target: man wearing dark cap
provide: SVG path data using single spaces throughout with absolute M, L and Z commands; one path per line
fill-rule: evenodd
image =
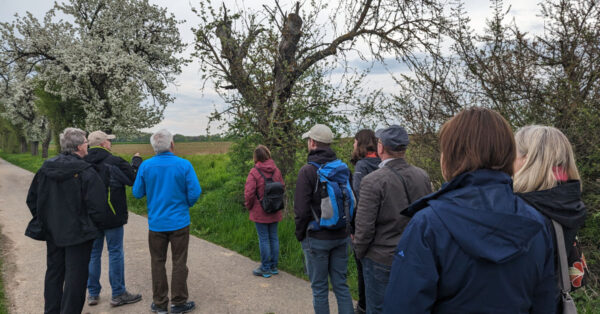
M 409 141 L 408 135 L 404 128 L 397 125 L 393 125 L 385 129 L 377 130 L 376 135 L 378 142 L 377 151 L 382 160 L 379 169 L 365 176 L 361 182 L 360 199 L 356 214 L 354 243 L 356 256 L 362 261 L 365 284 L 367 314 L 382 312 L 385 292 L 387 286 L 395 249 L 400 239 L 402 233 L 410 218 L 400 214 L 412 202 L 432 192 L 430 180 L 426 172 L 422 169 L 408 164 L 404 158 Z

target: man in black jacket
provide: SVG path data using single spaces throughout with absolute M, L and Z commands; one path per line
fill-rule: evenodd
M 352 300 L 346 280 L 348 256 L 347 252 L 348 238 L 348 230 L 344 228 L 333 230 L 326 229 L 316 230 L 310 230 L 309 225 L 311 221 L 315 220 L 314 216 L 321 217 L 321 185 L 317 176 L 317 169 L 314 165 L 308 164 L 300 169 L 297 180 L 294 205 L 296 229 L 295 233 L 298 241 L 301 241 L 313 294 L 313 305 L 316 314 L 329 313 L 328 293 L 329 289 L 328 279 L 330 276 L 332 287 L 337 299 L 339 314 L 350 314 L 354 312 Z M 322 165 L 337 159 L 335 152 L 329 147 L 333 140 L 333 134 L 328 126 L 317 124 L 303 135 L 303 139 L 308 139 L 308 147 L 309 151 L 308 162 L 314 162 Z
M 125 187 L 127 185 L 132 186 L 135 179 L 137 167 L 141 164 L 142 160 L 137 153 L 133 158 L 132 165 L 120 157 L 111 154 L 111 141 L 116 135 L 108 135 L 101 131 L 94 131 L 88 135 L 88 141 L 90 146 L 88 154 L 84 159 L 93 165 L 105 184 L 107 195 L 106 203 L 110 210 L 109 217 L 111 218 L 108 224 L 100 228 L 101 236 L 94 241 L 89 265 L 88 290 L 88 305 L 98 305 L 101 288 L 100 282 L 101 268 L 101 257 L 105 237 L 109 256 L 109 280 L 112 290 L 111 306 L 118 306 L 137 302 L 142 299 L 142 295 L 129 293 L 125 286 L 123 241 L 124 231 L 123 225 L 127 223 L 128 215 Z
M 33 216 L 25 234 L 37 240 L 45 240 L 47 244 L 47 268 L 44 285 L 45 313 L 80 313 L 85 302 L 86 282 L 88 275 L 88 265 L 93 242 L 99 235 L 97 225 L 107 224 L 106 195 L 104 184 L 93 167 L 82 159 L 87 153 L 87 142 L 84 131 L 74 128 L 66 128 L 60 136 L 61 154 L 46 161 L 34 177 L 27 196 L 27 204 Z

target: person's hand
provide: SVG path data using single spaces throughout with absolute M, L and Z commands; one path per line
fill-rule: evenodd
M 353 242 L 354 240 L 354 234 L 350 234 L 350 237 Z
M 140 153 L 138 152 L 137 151 L 134 155 L 134 157 L 140 157 Z

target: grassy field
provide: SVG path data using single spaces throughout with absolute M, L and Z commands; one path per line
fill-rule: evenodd
M 228 152 L 232 142 L 183 142 L 175 144 L 175 153 L 178 155 L 195 155 L 218 154 L 223 154 Z M 150 144 L 126 144 L 114 143 L 112 147 L 112 151 L 117 154 L 132 155 L 138 152 L 142 155 L 149 156 L 154 155 L 154 152 Z
M 236 175 L 228 156 L 224 154 L 199 154 L 193 149 L 187 150 L 179 149 L 179 145 L 192 144 L 199 148 L 200 143 L 182 143 L 176 145 L 177 153 L 192 163 L 198 176 L 203 192 L 199 201 L 190 209 L 192 222 L 191 227 L 192 234 L 235 251 L 256 261 L 260 260 L 257 237 L 254 225 L 248 218 L 248 214 L 243 205 L 243 188 L 245 180 L 245 175 Z M 294 236 L 294 227 L 293 214 L 286 211 L 283 221 L 279 224 L 280 254 L 280 268 L 297 276 L 305 278 L 301 246 Z M 572 294 L 577 302 L 579 313 L 600 313 L 600 297 L 593 289 L 583 288 Z M 31 171 L 37 171 L 44 161 L 39 157 L 33 157 L 28 154 L 5 154 L 0 151 L 0 157 L 8 161 Z M 357 277 L 354 259 L 350 256 L 348 267 L 348 281 L 353 297 L 357 299 Z M 132 154 L 139 148 L 138 144 L 116 144 L 114 148 L 115 153 L 129 160 Z M 128 193 L 129 209 L 133 212 L 144 215 L 146 214 L 145 200 L 138 200 L 131 197 L 130 187 Z M 146 158 L 153 154 L 146 151 L 140 151 Z M 223 145 L 217 145 L 221 150 Z M 182 154 L 187 151 L 187 155 Z

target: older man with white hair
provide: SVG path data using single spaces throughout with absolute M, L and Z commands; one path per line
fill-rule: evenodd
M 201 188 L 195 172 L 190 162 L 173 154 L 174 146 L 173 137 L 171 133 L 163 129 L 153 134 L 150 139 L 151 144 L 156 154 L 153 158 L 144 161 L 139 168 L 133 188 L 133 194 L 137 199 L 146 196 L 149 226 L 149 244 L 151 259 L 151 264 L 153 296 L 152 311 L 158 313 L 168 313 L 168 285 L 165 265 L 168 246 L 170 242 L 173 262 L 171 285 L 171 313 L 185 313 L 193 310 L 195 306 L 194 301 L 188 301 L 187 279 L 188 273 L 187 262 L 190 218 L 189 209 L 198 199 L 201 193 Z
M 107 196 L 103 182 L 92 166 L 83 160 L 87 153 L 88 142 L 84 131 L 76 128 L 66 128 L 60 135 L 61 154 L 45 161 L 31 183 L 27 198 L 27 204 L 33 216 L 26 230 L 26 235 L 35 239 L 47 241 L 47 267 L 44 285 L 45 313 L 81 313 L 85 301 L 88 272 L 88 265 L 93 242 L 99 235 L 99 229 L 106 225 L 108 219 Z

